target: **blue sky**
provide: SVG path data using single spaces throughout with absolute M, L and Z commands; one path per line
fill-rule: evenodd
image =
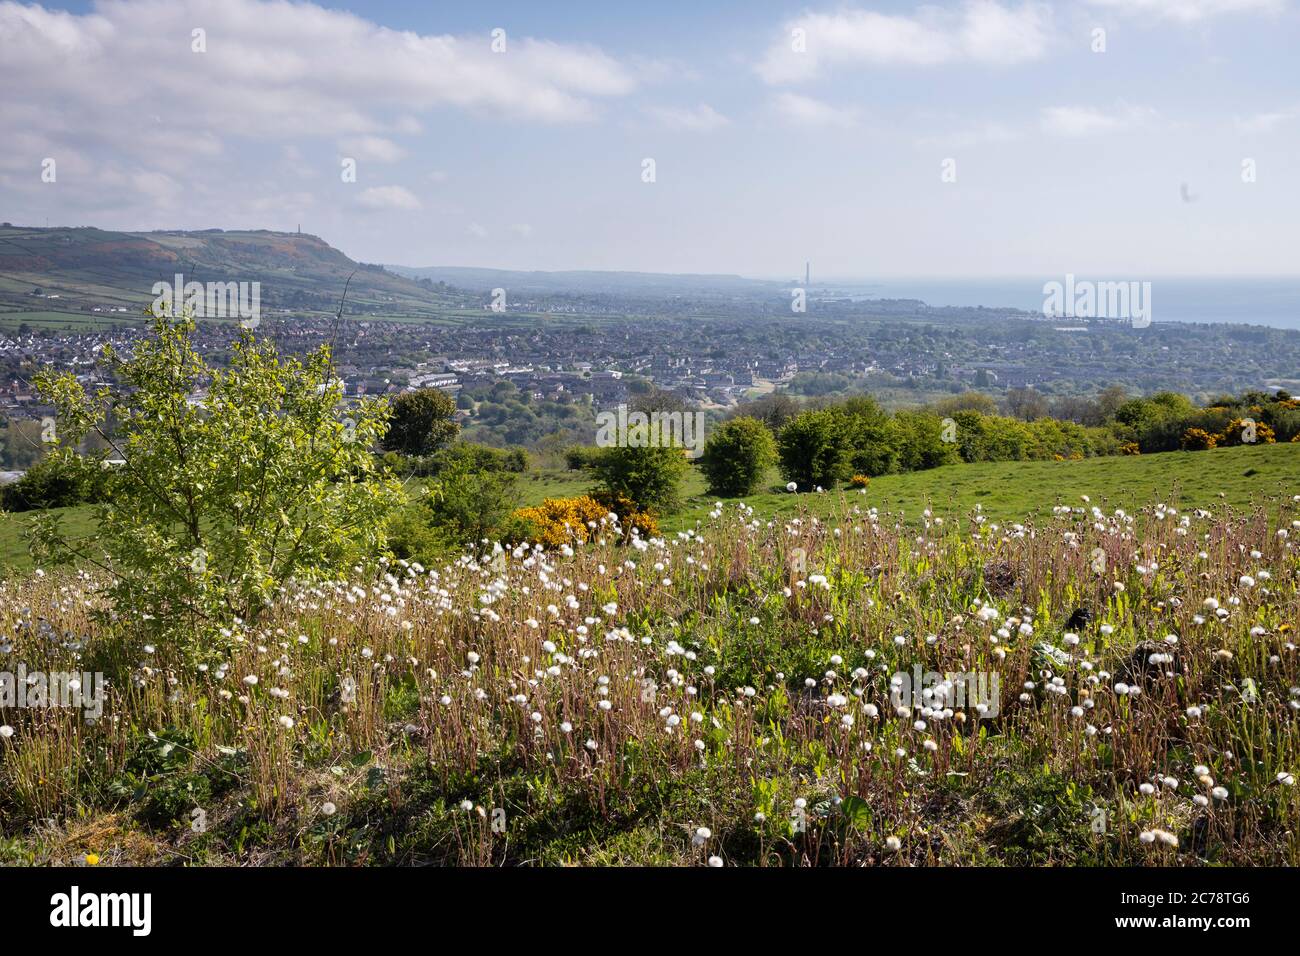
M 304 228 L 364 261 L 524 268 L 720 272 L 789 278 L 810 258 L 821 276 L 1295 274 L 1300 162 L 1300 17 L 1295 0 L 1079 0 L 1072 2 L 845 3 L 265 3 L 260 0 L 151 0 L 38 6 L 4 1 L 0 10 L 0 219 L 26 223 L 90 224 L 110 228 Z M 356 160 L 356 182 L 342 180 L 345 159 Z M 490 49 L 497 28 L 505 30 L 505 51 Z M 655 161 L 655 182 L 642 181 L 646 158 Z M 41 179 L 48 159 L 55 160 L 55 182 Z

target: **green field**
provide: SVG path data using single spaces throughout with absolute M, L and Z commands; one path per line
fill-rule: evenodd
M 795 513 L 804 508 L 828 515 L 843 496 L 859 505 L 916 519 L 927 506 L 938 516 L 965 516 L 979 505 L 990 520 L 1021 520 L 1049 515 L 1054 504 L 1082 505 L 1082 494 L 1104 510 L 1133 509 L 1159 501 L 1182 510 L 1226 506 L 1241 508 L 1300 493 L 1300 443 L 1056 462 L 1006 462 L 953 465 L 921 472 L 882 476 L 873 480 L 865 494 L 853 491 L 793 495 L 784 491 L 775 469 L 769 476 L 771 490 L 741 499 L 763 517 Z M 530 471 L 520 479 L 520 505 L 535 505 L 548 498 L 584 494 L 592 483 L 579 473 L 568 471 Z M 708 496 L 702 476 L 693 469 L 686 482 L 684 508 L 661 522 L 665 531 L 683 530 L 703 520 L 717 499 Z M 24 569 L 31 566 L 23 534 L 31 515 L 0 515 L 0 568 Z M 79 537 L 93 533 L 92 507 L 62 508 L 67 529 Z
M 873 480 L 866 492 L 843 491 L 854 503 L 916 518 L 927 506 L 940 515 L 963 516 L 979 506 L 991 520 L 1020 520 L 1048 514 L 1055 504 L 1082 505 L 1081 494 L 1106 511 L 1163 502 L 1181 510 L 1226 504 L 1239 509 L 1275 496 L 1300 494 L 1300 443 L 1259 446 L 1056 462 L 1003 462 L 952 465 L 926 471 L 882 476 Z M 769 476 L 771 490 L 741 499 L 762 516 L 790 514 L 808 506 L 816 513 L 829 514 L 841 497 L 841 492 L 793 495 L 785 491 L 774 469 Z M 529 505 L 545 498 L 580 494 L 591 485 L 575 472 L 544 472 L 525 477 L 521 497 Z M 681 530 L 704 518 L 717 500 L 707 495 L 703 477 L 693 470 L 686 484 L 684 509 L 663 522 L 665 530 Z

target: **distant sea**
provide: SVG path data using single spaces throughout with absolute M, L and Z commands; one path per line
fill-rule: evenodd
M 1151 281 L 1152 321 L 1253 324 L 1300 331 L 1300 278 L 1128 277 L 1079 273 L 1075 280 L 1110 281 Z M 1006 307 L 1041 312 L 1044 303 L 1043 284 L 1050 281 L 1064 282 L 1064 274 L 1037 278 L 946 279 L 819 280 L 813 279 L 811 294 L 859 298 L 918 299 L 931 306 Z

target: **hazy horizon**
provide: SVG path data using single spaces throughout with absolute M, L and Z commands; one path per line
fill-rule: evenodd
M 1253 324 L 1300 331 L 1300 283 L 1293 276 L 1138 276 L 1119 274 L 1104 277 L 1105 281 L 1151 283 L 1152 321 Z M 1044 284 L 1063 281 L 1065 276 L 914 276 L 818 277 L 814 272 L 808 294 L 867 299 L 916 299 L 931 307 L 1008 308 L 1041 315 L 1044 308 Z M 586 274 L 679 277 L 683 279 L 717 277 L 777 285 L 784 288 L 803 284 L 793 276 L 782 278 L 720 273 L 650 273 L 627 270 L 530 270 L 545 275 Z M 388 268 L 436 271 L 530 272 L 475 266 L 409 266 L 387 263 Z M 1082 273 L 1075 280 L 1099 279 Z

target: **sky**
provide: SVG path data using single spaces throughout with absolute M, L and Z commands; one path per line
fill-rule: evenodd
M 952 3 L 598 2 L 443 2 L 293 3 L 256 0 L 134 0 L 38 5 L 0 0 L 0 219 L 26 225 L 91 225 L 109 229 L 298 228 L 323 238 L 357 260 L 398 264 L 715 273 L 789 279 L 811 260 L 815 277 L 1296 275 L 1300 190 L 1300 0 L 966 0 Z

